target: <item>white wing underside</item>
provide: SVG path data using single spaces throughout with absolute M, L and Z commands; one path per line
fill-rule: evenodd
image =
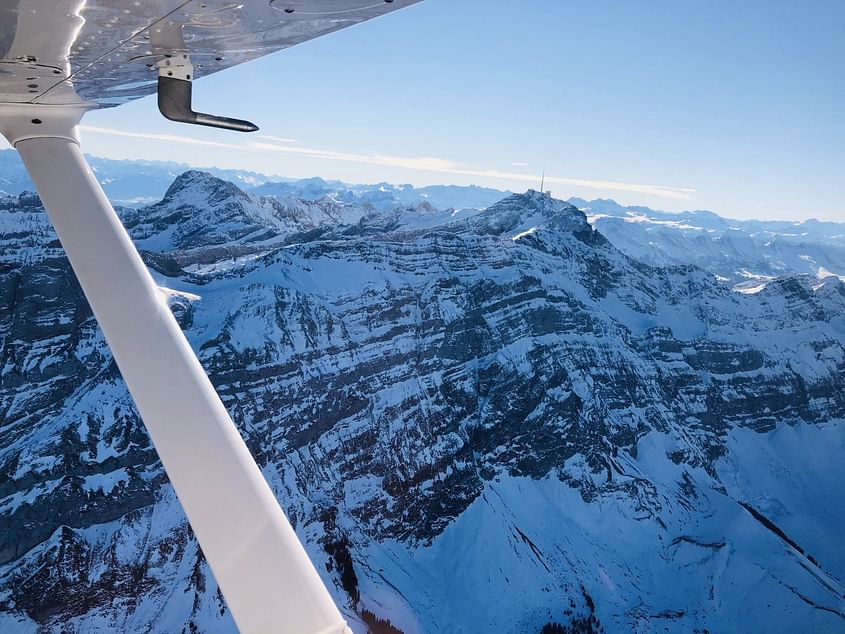
M 173 52 L 184 46 L 192 61 L 196 79 L 414 4 L 420 0 L 173 0 L 0 0 L 0 103 L 66 104 L 83 101 L 102 107 L 114 106 L 156 92 L 157 65 L 166 49 Z

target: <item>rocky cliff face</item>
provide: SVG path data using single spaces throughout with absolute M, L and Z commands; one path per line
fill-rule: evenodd
M 386 620 L 404 632 L 538 632 L 547 622 L 610 631 L 836 631 L 845 626 L 845 555 L 839 545 L 845 526 L 842 452 L 845 447 L 845 285 L 835 278 L 783 277 L 751 295 L 733 292 L 695 267 L 654 268 L 621 254 L 573 206 L 533 193 L 510 196 L 482 213 L 466 217 L 427 210 L 381 212 L 329 200 L 286 202 L 248 196 L 232 185 L 193 171 L 178 178 L 161 203 L 123 215 L 186 333 L 335 597 L 359 632 Z M 71 272 L 36 205 L 28 198 L 0 204 L 0 586 L 0 628 L 4 631 L 233 631 L 233 624 Z

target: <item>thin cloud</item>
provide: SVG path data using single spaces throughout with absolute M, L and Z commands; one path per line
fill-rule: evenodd
M 297 146 L 293 147 L 257 142 L 247 142 L 246 147 L 262 151 L 293 154 L 306 156 L 311 158 L 394 167 L 400 167 L 417 170 L 449 173 L 459 168 L 458 164 L 448 160 L 431 157 L 406 157 L 377 154 L 364 154 L 343 152 Z
M 510 165 L 514 167 L 525 167 L 529 165 L 528 163 L 524 162 L 511 162 Z
M 299 140 L 279 137 L 267 135 L 259 135 L 259 138 L 284 143 L 295 144 L 299 144 L 300 142 Z
M 294 146 L 254 141 L 243 143 L 226 143 L 192 138 L 187 136 L 164 134 L 147 134 L 90 126 L 79 126 L 85 132 L 116 136 L 231 149 L 303 156 L 316 159 L 403 168 L 413 170 L 535 184 L 537 180 L 537 175 L 495 170 L 488 170 L 464 166 L 451 160 L 433 157 L 407 157 L 377 154 L 365 154 L 306 147 L 299 145 Z M 545 179 L 546 183 L 606 191 L 624 191 L 682 200 L 692 200 L 695 189 L 659 185 L 561 177 L 546 174 Z
M 241 149 L 243 145 L 212 141 L 183 136 L 179 135 L 139 133 L 93 126 L 81 125 L 79 127 L 81 131 L 112 136 L 116 136 L 149 140 L 156 140 L 174 143 L 226 148 L 231 149 Z

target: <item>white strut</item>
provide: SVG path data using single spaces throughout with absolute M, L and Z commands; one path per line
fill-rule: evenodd
M 0 130 L 20 153 L 106 339 L 166 471 L 237 624 L 243 633 L 338 634 L 349 630 L 268 485 L 125 230 L 90 169 L 78 145 L 76 127 L 85 107 L 0 103 Z

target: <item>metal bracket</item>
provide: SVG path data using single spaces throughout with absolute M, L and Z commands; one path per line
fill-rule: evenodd
M 158 107 L 163 116 L 172 121 L 213 127 L 242 132 L 251 132 L 259 130 L 258 126 L 248 121 L 196 112 L 192 108 L 192 87 L 193 67 L 187 54 L 168 54 L 158 64 L 159 71 L 158 80 Z

